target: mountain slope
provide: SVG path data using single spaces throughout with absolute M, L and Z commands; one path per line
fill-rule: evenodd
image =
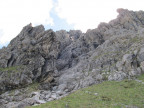
M 117 81 L 106 81 L 100 84 L 95 85 L 85 88 L 78 90 L 63 98 L 58 100 L 49 102 L 45 104 L 40 105 L 31 107 L 29 108 L 143 108 L 144 106 L 144 93 L 143 95 L 144 89 L 144 75 L 141 75 L 143 76 L 137 78 L 137 80 L 132 80 L 124 79 L 126 80 L 115 82 Z M 143 79 L 143 81 L 141 80 L 139 79 Z
M 118 9 L 117 11 L 119 14 L 117 18 L 113 20 L 108 23 L 101 23 L 96 29 L 88 30 L 85 34 L 78 30 L 72 30 L 68 32 L 63 30 L 55 32 L 51 30 L 47 30 L 45 31 L 43 26 L 41 25 L 34 27 L 30 24 L 24 27 L 20 33 L 17 37 L 13 39 L 7 47 L 0 50 L 0 94 L 1 92 L 0 100 L 2 107 L 9 107 L 11 106 L 16 107 L 24 107 L 28 105 L 32 105 L 38 103 L 44 103 L 51 100 L 58 99 L 65 95 L 66 95 L 75 90 L 95 84 L 97 84 L 107 80 L 122 80 L 125 78 L 132 78 L 143 73 L 144 73 L 144 27 L 144 12 L 142 11 L 135 12 L 124 9 Z

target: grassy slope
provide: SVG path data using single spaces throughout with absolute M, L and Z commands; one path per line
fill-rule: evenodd
M 49 102 L 45 104 L 42 104 L 38 106 L 34 106 L 31 108 L 124 108 L 127 106 L 136 106 L 140 108 L 144 108 L 144 84 L 138 82 L 134 80 L 124 80 L 119 82 L 113 81 L 107 81 L 97 85 L 95 85 L 85 88 L 78 90 L 75 92 L 70 94 L 70 95 L 59 100 Z M 136 79 L 142 80 L 144 83 L 144 75 L 141 76 Z M 98 95 L 93 95 L 96 93 L 98 93 Z

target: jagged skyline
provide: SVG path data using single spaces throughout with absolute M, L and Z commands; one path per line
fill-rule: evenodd
M 0 49 L 0 103 L 0 108 L 24 108 L 28 106 L 42 104 L 50 101 L 59 99 L 65 96 L 77 91 L 76 90 L 97 84 L 107 81 L 119 81 L 124 80 L 122 84 L 127 85 L 127 82 L 134 80 L 144 85 L 144 81 L 138 80 L 136 76 L 144 74 L 144 11 L 132 11 L 125 9 L 118 9 L 117 11 L 119 14 L 117 18 L 113 20 L 108 23 L 102 23 L 97 27 L 99 28 L 88 30 L 85 34 L 78 30 L 71 30 L 68 32 L 64 30 L 57 31 L 49 30 L 45 30 L 43 25 L 41 25 L 34 27 L 30 24 L 23 27 L 23 28 L 17 37 L 13 39 L 7 47 Z M 117 107 L 127 107 L 128 105 L 133 106 L 136 108 L 143 106 L 144 96 L 143 91 L 144 87 L 137 90 L 134 88 L 140 87 L 130 82 L 127 86 L 123 86 L 119 85 L 119 88 L 123 88 L 124 93 L 116 96 L 116 98 L 110 98 L 109 103 L 113 106 L 110 108 Z M 101 97 L 105 96 L 111 97 L 108 90 L 105 95 L 99 92 L 95 89 L 93 95 L 96 96 L 101 96 L 97 98 L 98 99 L 92 97 L 91 102 L 98 101 Z M 89 106 L 90 104 L 85 101 L 84 102 L 87 108 L 94 108 L 98 105 L 93 103 L 94 107 Z M 102 102 L 101 105 L 107 106 L 108 104 L 106 100 L 100 100 Z M 120 96 L 124 97 L 122 102 L 118 101 Z M 117 88 L 115 85 L 115 89 L 109 89 L 116 92 Z M 143 94 L 139 97 L 135 96 L 140 93 Z M 63 104 L 62 100 L 66 101 L 62 98 L 59 103 Z M 125 93 L 127 96 L 132 98 L 125 98 Z M 81 98 L 77 99 L 82 101 L 85 99 Z M 116 99 L 118 96 L 118 99 L 114 102 L 113 99 Z M 71 103 L 68 104 L 72 104 L 67 97 L 66 99 Z M 128 90 L 129 94 L 124 91 L 127 90 Z M 136 90 L 136 94 L 132 95 L 131 96 Z M 133 92 L 129 92 L 130 88 Z M 135 99 L 140 99 L 136 102 Z M 119 90 L 116 94 L 120 93 Z M 90 93 L 89 96 L 93 96 Z M 106 105 L 102 104 L 106 102 Z M 72 96 L 71 98 L 76 98 Z M 111 104 L 112 101 L 114 104 Z M 106 88 L 104 87 L 102 90 Z
M 0 24 L 0 48 L 5 45 L 6 46 L 12 38 L 16 37 L 21 30 L 23 26 L 27 25 L 28 23 L 32 22 L 33 26 L 40 25 L 38 24 L 42 24 L 45 26 L 45 30 L 50 28 L 54 30 L 54 31 L 62 29 L 68 30 L 73 29 L 79 29 L 85 32 L 89 29 L 93 29 L 97 27 L 97 25 L 101 22 L 107 22 L 111 20 L 112 19 L 116 18 L 117 15 L 116 10 L 118 8 L 127 8 L 130 10 L 144 10 L 143 5 L 142 6 L 143 2 L 142 0 L 135 0 L 131 1 L 129 0 L 125 1 L 123 0 L 119 1 L 111 0 L 107 1 L 101 0 L 102 1 L 90 0 L 84 0 L 86 1 L 78 0 L 68 0 L 70 1 L 64 0 L 36 0 L 38 1 L 32 0 L 31 1 L 25 0 L 20 0 L 22 1 L 16 0 L 11 1 L 9 0 L 1 0 L 0 3 L 0 13 L 1 11 L 0 19 L 1 17 Z

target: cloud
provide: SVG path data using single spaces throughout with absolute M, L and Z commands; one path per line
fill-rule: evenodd
M 102 22 L 108 22 L 112 19 L 116 18 L 117 15 L 116 10 L 118 8 L 127 8 L 131 10 L 144 10 L 143 4 L 143 0 L 118 0 L 120 1 L 112 0 L 61 0 L 0 0 L 0 46 L 6 45 L 13 38 L 20 32 L 23 27 L 24 26 L 30 23 L 30 22 L 35 26 L 39 24 L 43 24 L 46 28 L 51 27 L 55 28 L 56 29 L 66 28 L 68 27 L 69 29 L 74 27 L 74 29 L 79 29 L 83 31 L 84 33 L 88 29 L 92 29 L 96 28 L 99 23 Z M 56 12 L 52 14 L 51 13 L 51 12 Z M 68 23 L 69 25 L 66 24 Z
M 66 20 L 69 24 L 73 24 L 75 25 L 74 28 L 76 29 L 80 29 L 84 32 L 86 32 L 87 29 L 93 29 L 97 27 L 97 25 L 101 22 L 108 22 L 113 19 L 116 18 L 117 14 L 116 12 L 117 8 L 127 8 L 133 10 L 144 10 L 143 4 L 143 0 L 118 0 L 120 1 L 114 0 L 58 0 L 58 2 L 57 6 L 56 11 L 59 16 L 60 17 Z
M 53 7 L 53 1 L 51 0 L 0 0 L 0 35 L 0 43 L 1 45 L 5 45 L 7 43 L 18 34 L 23 27 L 31 22 L 33 25 L 34 26 L 40 24 L 49 25 L 53 25 L 53 20 L 50 16 L 50 12 Z

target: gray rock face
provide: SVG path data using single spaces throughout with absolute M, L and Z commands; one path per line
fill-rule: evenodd
M 44 27 L 42 25 L 35 27 L 30 26 L 32 25 L 27 25 L 27 26 L 23 28 L 23 29 L 17 37 L 11 41 L 7 48 L 1 49 L 0 61 L 1 67 L 0 73 L 2 78 L 1 78 L 0 82 L 3 86 L 2 85 L 1 91 L 5 91 L 6 90 L 23 86 L 28 85 L 36 81 L 40 82 L 39 81 L 47 80 L 48 81 L 47 82 L 51 82 L 51 80 L 49 81 L 47 79 L 51 76 L 53 76 L 50 74 L 54 73 L 55 67 L 55 59 L 58 57 L 59 49 L 60 42 L 57 41 L 55 33 L 51 30 L 44 31 Z
M 8 108 L 9 106 L 18 107 L 23 107 L 31 105 L 40 104 L 49 101 L 61 98 L 71 92 L 80 88 L 99 83 L 106 80 L 122 80 L 125 78 L 131 78 L 137 75 L 141 75 L 144 71 L 144 30 L 144 12 L 140 11 L 136 12 L 123 9 L 118 9 L 117 11 L 119 14 L 117 18 L 113 20 L 108 23 L 101 23 L 96 29 L 88 30 L 85 34 L 78 30 L 72 30 L 68 32 L 64 30 L 59 31 L 55 32 L 51 30 L 45 30 L 42 25 L 33 28 L 30 24 L 24 27 L 17 37 L 13 39 L 7 47 L 0 49 L 0 94 L 0 107 L 4 107 Z M 38 88 L 42 92 L 36 92 L 32 89 L 30 92 L 25 94 L 23 91 L 27 90 L 26 87 L 31 87 L 31 85 L 36 83 L 40 84 Z M 14 94 L 10 92 L 12 89 L 15 93 Z

